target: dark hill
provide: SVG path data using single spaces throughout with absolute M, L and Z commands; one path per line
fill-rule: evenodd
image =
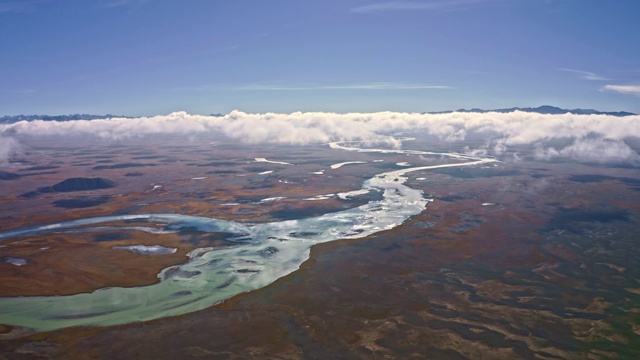
M 32 198 L 37 196 L 42 193 L 63 192 L 67 192 L 84 191 L 105 189 L 117 186 L 117 184 L 110 180 L 102 178 L 69 178 L 58 183 L 52 186 L 39 188 L 38 190 L 29 192 L 20 196 L 27 198 Z
M 11 180 L 20 177 L 20 175 L 9 172 L 3 171 L 0 170 L 0 180 Z
M 107 179 L 101 178 L 70 178 L 52 186 L 53 191 L 58 192 L 70 192 L 77 191 L 94 190 L 111 188 L 116 186 L 115 182 Z

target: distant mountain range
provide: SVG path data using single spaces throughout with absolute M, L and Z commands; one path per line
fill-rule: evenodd
M 461 109 L 453 111 L 429 112 L 429 114 L 437 114 L 457 112 L 482 113 L 494 112 L 503 113 L 507 113 L 515 111 L 519 111 L 526 112 L 544 114 L 564 114 L 568 113 L 582 115 L 590 115 L 595 114 L 617 116 L 619 117 L 635 115 L 634 113 L 622 111 L 612 112 L 605 112 L 592 109 L 565 109 L 553 106 L 544 105 L 534 108 L 528 107 L 524 108 L 516 107 L 499 109 L 487 110 L 476 108 L 468 109 Z
M 72 114 L 70 115 L 26 115 L 4 116 L 0 117 L 0 124 L 12 123 L 24 120 L 30 121 L 34 120 L 55 121 L 87 120 L 104 119 L 118 117 L 123 118 L 121 117 L 128 118 L 125 116 L 120 116 L 108 114 L 104 115 L 80 114 Z
M 4 124 L 13 123 L 24 120 L 29 121 L 37 120 L 52 121 L 62 121 L 85 120 L 105 119 L 112 118 L 135 118 L 130 116 L 115 115 L 109 114 L 104 115 L 84 114 L 72 114 L 70 115 L 22 115 L 4 116 L 0 117 L 0 124 Z M 217 113 L 211 114 L 208 116 L 220 117 L 224 116 L 224 114 Z
M 582 115 L 597 114 L 616 116 L 620 117 L 634 115 L 634 113 L 622 111 L 610 112 L 605 112 L 592 109 L 564 109 L 554 106 L 545 105 L 533 108 L 529 107 L 524 108 L 516 107 L 509 108 L 488 110 L 476 108 L 468 109 L 462 109 L 451 111 L 429 112 L 425 112 L 425 114 L 442 114 L 455 112 L 484 113 L 492 112 L 507 113 L 517 111 L 545 114 L 564 114 L 569 113 Z M 118 116 L 109 114 L 105 115 L 76 114 L 70 115 L 26 115 L 4 116 L 0 117 L 0 124 L 7 124 L 25 120 L 29 121 L 33 120 L 56 121 L 89 120 L 100 119 L 104 119 L 116 117 L 123 118 L 132 118 L 125 116 Z M 209 115 L 219 117 L 224 116 L 223 114 L 211 114 Z

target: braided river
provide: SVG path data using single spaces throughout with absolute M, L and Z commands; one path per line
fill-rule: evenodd
M 21 229 L 0 233 L 0 241 L 19 237 L 76 231 L 98 231 L 105 228 L 97 226 L 106 223 L 134 221 L 150 223 L 150 227 L 125 228 L 132 230 L 154 232 L 160 224 L 164 232 L 176 232 L 183 227 L 191 227 L 203 232 L 227 233 L 233 246 L 197 248 L 188 254 L 189 258 L 185 263 L 164 268 L 158 275 L 159 282 L 153 285 L 138 287 L 113 287 L 100 289 L 93 292 L 62 296 L 0 297 L 0 323 L 40 331 L 46 331 L 75 326 L 107 326 L 161 318 L 193 312 L 212 306 L 236 295 L 264 287 L 297 269 L 308 259 L 312 245 L 336 240 L 360 238 L 397 227 L 412 217 L 424 211 L 431 199 L 426 198 L 421 190 L 413 189 L 405 185 L 408 173 L 440 168 L 487 165 L 496 159 L 452 153 L 439 153 L 411 150 L 368 149 L 352 147 L 338 143 L 331 143 L 331 148 L 349 151 L 405 154 L 411 156 L 440 156 L 452 160 L 446 164 L 410 167 L 378 174 L 365 181 L 360 192 L 379 192 L 382 198 L 350 209 L 302 219 L 265 223 L 247 223 L 176 214 L 144 214 L 96 217 Z

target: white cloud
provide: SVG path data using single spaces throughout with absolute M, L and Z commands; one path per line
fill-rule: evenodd
M 295 144 L 327 143 L 333 141 L 364 141 L 371 144 L 399 145 L 398 141 L 391 138 L 387 134 L 414 131 L 435 136 L 445 141 L 464 141 L 472 137 L 476 139 L 481 138 L 486 141 L 484 149 L 489 153 L 499 155 L 516 146 L 541 144 L 537 154 L 540 159 L 564 155 L 584 162 L 592 157 L 600 157 L 606 161 L 626 159 L 632 161 L 638 160 L 637 155 L 624 141 L 631 138 L 640 138 L 640 116 L 615 117 L 606 115 L 577 115 L 571 114 L 549 115 L 516 111 L 509 113 L 464 113 L 430 114 L 386 112 L 372 113 L 322 113 L 318 112 L 282 114 L 271 113 L 255 114 L 234 111 L 221 117 L 195 115 L 179 112 L 166 115 L 128 119 L 83 120 L 62 122 L 48 121 L 22 121 L 17 123 L 0 125 L 0 136 L 20 138 L 24 137 L 77 135 L 116 139 L 163 134 L 175 134 L 186 138 L 199 134 L 222 134 L 245 143 L 272 143 Z M 558 140 L 572 144 L 563 149 L 551 148 L 551 143 Z M 586 155 L 591 149 L 594 155 Z
M 308 91 L 331 90 L 442 90 L 453 89 L 453 87 L 444 85 L 438 85 L 419 83 L 387 82 L 380 82 L 378 83 L 350 84 L 320 85 L 306 85 L 274 84 L 254 84 L 234 86 L 223 86 L 207 85 L 178 89 L 181 90 L 201 91 L 224 90 L 249 91 Z
M 132 5 L 135 6 L 139 6 L 143 4 L 149 0 L 103 0 L 103 5 L 108 8 L 112 8 Z
M 584 71 L 572 69 L 563 68 L 558 70 L 578 74 L 579 78 L 587 80 L 596 81 L 603 81 L 610 80 L 607 78 L 591 72 Z
M 602 90 L 615 92 L 623 94 L 631 95 L 640 96 L 640 85 L 607 85 L 602 88 Z
M 11 137 L 5 137 L 0 135 L 0 165 L 4 165 L 7 164 L 11 157 L 21 151 L 21 146 L 18 141 Z
M 38 5 L 49 0 L 21 0 L 19 1 L 4 1 L 0 2 L 0 13 L 25 13 L 30 12 L 35 10 Z
M 401 1 L 381 2 L 363 6 L 356 7 L 352 9 L 353 12 L 364 13 L 368 13 L 384 11 L 415 10 L 457 10 L 462 9 L 470 5 L 494 1 L 496 0 L 450 0 L 446 1 Z
M 599 138 L 592 139 L 588 138 L 586 139 L 577 139 L 570 145 L 560 149 L 559 150 L 553 147 L 544 148 L 540 147 L 536 148 L 534 156 L 538 159 L 547 160 L 558 157 L 565 157 L 587 162 L 609 163 L 614 162 L 640 162 L 640 155 L 621 140 L 615 140 Z

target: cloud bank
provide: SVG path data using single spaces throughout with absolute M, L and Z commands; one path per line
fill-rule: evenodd
M 15 139 L 26 137 L 57 136 L 92 136 L 109 139 L 120 139 L 167 134 L 189 137 L 200 134 L 221 134 L 245 143 L 317 144 L 335 141 L 363 141 L 369 144 L 385 144 L 389 146 L 399 146 L 400 142 L 388 135 L 399 132 L 412 132 L 434 136 L 443 141 L 459 142 L 471 139 L 483 139 L 484 146 L 467 151 L 483 151 L 488 154 L 501 155 L 516 146 L 529 145 L 536 149 L 531 153 L 538 159 L 545 160 L 557 157 L 566 157 L 581 161 L 624 162 L 640 162 L 639 154 L 628 144 L 635 139 L 640 139 L 640 116 L 615 117 L 606 115 L 549 115 L 516 111 L 509 113 L 465 113 L 427 114 L 390 112 L 368 113 L 323 113 L 317 112 L 282 114 L 271 113 L 255 114 L 234 111 L 224 116 L 210 116 L 194 115 L 182 112 L 150 117 L 68 121 L 64 122 L 34 120 L 0 125 L 0 159 L 6 159 L 14 153 L 18 143 Z

